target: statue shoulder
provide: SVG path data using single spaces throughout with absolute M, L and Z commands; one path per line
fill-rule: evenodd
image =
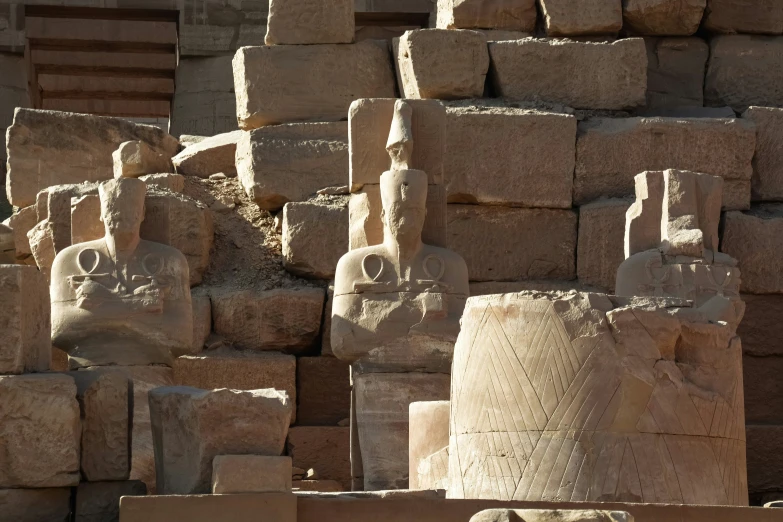
M 338 262 L 335 274 L 335 294 L 353 293 L 353 282 L 365 279 L 362 267 L 363 260 L 369 255 L 377 255 L 382 257 L 386 257 L 386 252 L 382 245 L 374 245 L 376 246 L 364 247 L 350 251 L 343 255 Z
M 105 242 L 102 238 L 96 240 L 70 245 L 59 252 L 55 257 L 52 267 L 52 273 L 55 274 L 58 268 L 62 268 L 71 267 L 76 268 L 77 258 L 84 250 L 97 250 L 101 252 L 105 250 Z
M 457 253 L 451 250 L 444 248 L 431 245 L 425 245 L 425 255 L 434 255 L 442 259 L 447 266 L 458 272 L 464 272 L 467 278 L 467 265 L 464 259 Z
M 187 258 L 180 250 L 172 246 L 161 243 L 144 240 L 141 240 L 139 247 L 143 253 L 151 253 L 159 255 L 164 258 L 168 262 L 180 266 L 187 266 Z

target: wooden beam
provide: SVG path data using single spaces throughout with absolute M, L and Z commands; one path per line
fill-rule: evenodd
M 157 44 L 177 44 L 177 24 L 173 22 L 157 22 L 114 20 L 100 20 L 26 17 L 25 22 L 26 35 L 29 39 L 106 41 L 111 42 L 133 42 Z
M 155 100 L 151 101 L 144 100 L 107 100 L 93 99 L 89 100 L 67 99 L 43 99 L 43 109 L 91 114 L 124 117 L 169 117 L 170 111 L 170 101 Z
M 54 51 L 32 50 L 32 63 L 38 66 L 44 65 L 107 68 L 124 69 L 131 68 L 165 70 L 175 70 L 177 65 L 176 55 L 130 53 L 73 52 L 69 51 Z
M 156 9 L 100 8 L 32 5 L 25 5 L 24 12 L 26 17 L 65 18 L 74 18 L 96 20 L 119 20 L 173 22 L 178 22 L 180 14 L 178 10 Z
M 175 72 L 172 68 L 171 70 L 135 67 L 111 67 L 89 66 L 61 65 L 47 64 L 34 64 L 36 71 L 42 75 L 77 76 L 117 78 L 157 78 L 175 80 Z
M 83 92 L 88 96 L 92 93 L 98 92 L 103 93 L 107 92 L 126 93 L 151 93 L 155 95 L 148 99 L 170 99 L 175 92 L 173 79 L 145 78 L 118 78 L 51 75 L 38 73 L 38 81 L 44 97 L 56 97 L 49 93 L 58 91 L 67 92 Z M 60 96 L 62 97 L 73 98 L 73 96 Z
M 111 41 L 97 40 L 54 39 L 28 38 L 31 50 L 58 51 L 90 52 L 105 53 L 139 53 L 172 54 L 176 55 L 177 51 L 177 44 L 166 44 L 143 42 Z

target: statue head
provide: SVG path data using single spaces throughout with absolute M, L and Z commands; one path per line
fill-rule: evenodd
M 421 236 L 426 216 L 426 207 L 428 180 L 426 173 L 419 170 L 393 170 L 382 173 L 380 186 L 382 203 L 382 219 L 385 231 L 398 239 L 412 239 L 416 236 Z
M 140 228 L 145 212 L 144 204 L 146 193 L 146 185 L 142 180 L 135 178 L 120 178 L 104 182 L 99 185 L 99 193 L 101 205 L 101 217 L 107 236 L 111 236 L 118 245 L 129 244 L 139 238 Z

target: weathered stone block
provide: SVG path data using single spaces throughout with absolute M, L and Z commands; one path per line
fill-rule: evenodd
M 486 76 L 489 66 L 486 37 L 479 32 L 465 30 L 423 29 L 406 32 L 400 39 L 397 57 L 405 97 L 417 99 L 446 99 L 477 98 L 483 95 Z
M 28 233 L 28 239 L 31 251 L 37 267 L 41 270 L 47 281 L 50 281 L 50 270 L 56 255 L 56 251 L 54 241 L 54 231 L 49 220 L 45 219 L 35 225 Z
M 724 177 L 723 209 L 748 209 L 752 159 L 755 147 L 755 129 L 751 123 L 736 119 L 627 118 L 619 119 L 594 118 L 580 123 L 577 140 L 574 188 L 574 203 L 580 205 L 602 197 L 621 197 L 633 195 L 634 176 L 645 171 L 672 169 L 689 170 Z
M 232 178 L 237 175 L 235 160 L 237 145 L 244 131 L 233 131 L 206 138 L 198 143 L 187 147 L 173 158 L 172 162 L 177 172 L 182 174 L 207 178 L 212 174 L 221 173 Z
M 167 173 L 173 170 L 171 162 L 171 155 L 167 156 L 158 152 L 145 142 L 137 141 L 128 141 L 120 144 L 118 148 L 112 153 L 114 178 L 129 177 L 139 177 L 146 174 Z
M 242 348 L 258 350 L 281 350 L 288 353 L 299 353 L 310 348 L 317 338 L 320 329 L 324 296 L 324 290 L 316 288 L 281 289 L 262 292 L 244 291 L 211 294 L 214 332 L 232 341 Z
M 25 59 L 22 55 L 2 54 L 0 58 L 0 109 L 0 129 L 6 129 L 12 124 L 15 108 L 20 107 L 29 107 L 30 103 L 27 88 L 27 68 Z M 5 163 L 6 153 L 4 147 L 0 147 L 0 163 Z M 4 167 L 0 166 L 0 171 Z
M 647 75 L 647 109 L 671 109 L 683 107 L 701 107 L 703 103 L 704 74 L 709 53 L 709 46 L 699 38 L 645 38 L 648 62 Z
M 575 254 L 577 242 L 577 214 L 571 210 L 523 209 L 468 205 L 448 205 L 448 223 L 449 247 L 464 258 L 468 266 L 468 272 L 472 281 L 512 280 L 521 279 L 575 279 Z M 540 237 L 546 237 L 548 241 L 540 241 Z
M 637 34 L 650 35 L 690 36 L 698 30 L 708 0 L 628 0 L 623 3 L 623 15 L 624 27 Z
M 248 130 L 267 125 L 301 121 L 337 121 L 345 119 L 351 102 L 357 98 L 394 97 L 395 81 L 387 46 L 370 40 L 349 45 L 286 46 L 247 47 L 237 50 L 233 63 L 237 103 L 237 118 L 241 129 Z
M 627 199 L 609 199 L 594 202 L 580 207 L 579 212 L 579 227 L 577 255 L 577 273 L 580 283 L 600 287 L 607 291 L 613 291 L 618 268 L 625 258 L 624 253 L 624 236 L 626 213 L 632 202 Z
M 540 0 L 540 6 L 545 22 L 547 35 L 552 36 L 594 35 L 615 34 L 621 30 L 623 23 L 622 0 L 585 0 L 575 3 L 569 0 Z
M 140 176 L 140 179 L 145 182 L 148 188 L 171 191 L 172 192 L 183 192 L 185 184 L 185 179 L 183 175 L 172 173 L 157 173 Z
M 296 44 L 343 44 L 353 42 L 355 30 L 354 0 L 332 0 L 314 3 L 308 0 L 270 0 L 265 45 Z
M 31 205 L 20 209 L 9 218 L 9 225 L 13 232 L 13 235 L 17 261 L 24 264 L 34 264 L 34 260 L 32 260 L 32 252 L 27 234 L 38 222 L 36 205 Z
M 289 272 L 305 277 L 320 279 L 330 279 L 334 277 L 336 265 L 342 255 L 348 251 L 348 209 L 344 201 L 315 200 L 301 203 L 286 203 L 283 212 L 283 222 L 282 243 L 283 265 Z
M 232 56 L 221 56 L 217 57 L 181 57 L 176 70 L 176 87 L 171 109 L 170 130 L 176 137 L 185 134 L 207 136 L 212 136 L 233 131 L 238 128 L 236 114 L 236 100 L 232 69 Z M 204 27 L 200 24 L 198 31 L 203 31 Z M 181 48 L 186 45 L 181 41 Z
M 5 520 L 9 522 L 71 522 L 71 488 L 43 488 L 41 489 L 0 489 L 0 512 Z
M 96 194 L 92 194 L 79 197 L 72 198 L 70 222 L 71 234 L 71 244 L 77 244 L 98 239 L 105 235 L 104 225 L 100 220 L 100 197 Z
M 79 484 L 80 425 L 76 386 L 72 377 L 60 374 L 0 376 L 0 454 L 4 455 L 4 462 L 0 469 L 0 488 L 46 488 L 72 486 Z
M 125 497 L 121 500 L 120 509 L 123 522 L 170 522 L 172 518 L 196 522 L 211 522 L 225 518 L 228 512 L 233 522 L 258 522 L 260 512 L 270 521 L 281 522 L 297 522 L 297 497 L 291 493 L 263 493 L 259 494 L 170 496 Z
M 295 426 L 290 429 L 287 442 L 287 454 L 291 456 L 294 467 L 307 470 L 314 469 L 319 479 L 334 480 L 339 482 L 346 490 L 350 490 L 351 477 L 350 454 L 350 428 L 346 427 L 306 426 Z
M 737 33 L 753 33 L 778 35 L 783 33 L 783 4 L 775 0 L 755 0 L 750 4 L 742 0 L 708 0 L 704 23 L 704 28 L 712 32 L 733 34 Z
M 783 260 L 777 254 L 783 246 L 783 204 L 763 204 L 754 207 L 748 212 L 727 212 L 725 217 L 721 248 L 723 252 L 736 259 L 742 270 L 741 288 L 743 292 L 756 294 L 783 293 Z
M 535 0 L 516 1 L 512 0 L 438 0 L 436 4 L 437 13 L 436 18 L 436 24 L 438 28 L 447 29 L 493 29 L 531 32 L 535 30 L 537 14 Z
M 298 423 L 307 426 L 322 425 L 333 426 L 350 417 L 350 399 L 351 389 L 349 364 L 333 357 L 302 357 L 297 360 L 297 405 Z
M 750 423 L 746 426 L 747 448 L 748 486 L 751 493 L 779 492 L 783 489 L 783 481 L 781 472 L 783 471 L 783 426 L 777 425 L 755 425 Z
M 263 209 L 273 211 L 279 210 L 288 201 L 303 201 L 324 187 L 346 185 L 349 159 L 348 148 L 348 131 L 346 122 L 328 123 L 301 123 L 266 127 L 242 134 L 237 146 L 236 162 L 239 178 L 247 194 Z
M 191 294 L 191 300 L 193 311 L 193 345 L 191 350 L 186 353 L 171 353 L 176 357 L 182 355 L 195 355 L 200 353 L 204 348 L 206 340 L 210 334 L 212 329 L 211 301 L 207 292 L 200 287 L 195 289 Z
M 575 116 L 511 108 L 473 107 L 449 107 L 448 112 L 448 126 L 444 164 L 448 177 L 446 181 L 447 200 L 451 203 L 468 203 L 495 204 L 530 207 L 571 208 L 577 122 Z
M 209 391 L 188 387 L 162 387 L 149 392 L 150 411 L 156 459 L 155 460 L 158 492 L 162 494 L 192 494 L 209 492 L 213 458 L 222 454 L 249 454 L 275 456 L 282 454 L 291 416 L 292 406 L 286 392 L 272 389 L 245 391 L 222 389 Z
M 445 400 L 413 402 L 409 406 L 409 490 L 423 490 L 448 489 L 448 469 L 449 423 L 450 401 Z
M 292 487 L 292 461 L 291 457 L 273 456 L 243 455 L 222 455 L 214 457 L 212 471 L 212 494 L 290 492 Z
M 127 496 L 144 496 L 147 492 L 146 486 L 143 482 L 134 480 L 130 481 L 92 482 L 81 482 L 76 490 L 75 513 L 74 522 L 120 522 L 120 498 Z
M 783 321 L 779 321 L 783 314 L 783 296 L 771 294 L 761 295 L 743 294 L 742 299 L 745 304 L 745 313 L 738 329 L 738 334 L 742 340 L 744 354 L 758 357 L 775 356 L 783 356 Z
M 753 201 L 783 201 L 783 109 L 764 107 L 751 107 L 741 116 L 755 123 L 756 131 L 756 148 L 753 160 L 753 175 L 751 185 L 751 197 Z
M 647 83 L 647 61 L 644 40 L 639 38 L 624 39 L 609 43 L 526 38 L 522 40 L 489 42 L 489 51 L 493 67 L 490 76 L 494 89 L 499 96 L 520 100 L 558 103 L 580 109 L 624 109 L 644 105 Z M 552 67 L 551 63 L 557 63 L 558 67 Z
M 0 374 L 17 374 L 49 370 L 51 355 L 51 324 L 48 285 L 44 275 L 34 267 L 15 265 L 0 265 Z

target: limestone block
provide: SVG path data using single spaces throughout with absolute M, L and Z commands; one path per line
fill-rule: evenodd
M 783 109 L 764 107 L 750 107 L 741 117 L 754 122 L 756 129 L 756 148 L 753 160 L 753 175 L 751 185 L 751 200 L 756 201 L 783 201 L 783 135 Z
M 307 470 L 311 469 L 315 470 L 318 479 L 335 480 L 346 490 L 350 490 L 351 477 L 350 456 L 350 428 L 346 427 L 306 426 L 295 426 L 289 430 L 286 453 L 292 458 L 293 466 Z
M 118 522 L 120 518 L 120 498 L 128 496 L 144 496 L 147 492 L 146 486 L 143 482 L 134 480 L 127 481 L 93 482 L 81 482 L 76 490 L 75 513 L 74 522 Z
M 438 29 L 420 29 L 406 32 L 400 39 L 397 57 L 404 90 L 406 97 L 417 99 L 446 99 L 477 98 L 483 95 L 486 76 L 489 66 L 486 36 L 475 31 Z
M 624 233 L 626 217 L 626 213 L 632 202 L 627 199 L 607 199 L 598 201 L 579 207 L 579 229 L 577 247 L 577 273 L 580 283 L 598 286 L 610 292 L 614 289 L 616 274 L 618 268 L 625 258 L 624 253 Z
M 446 182 L 447 200 L 451 203 L 472 203 L 532 207 L 571 208 L 577 120 L 574 116 L 512 108 L 472 107 L 449 107 L 448 112 L 448 135 L 444 157 L 445 171 L 449 174 Z
M 0 489 L 0 511 L 3 515 L 3 519 L 12 522 L 40 522 L 44 521 L 59 522 L 71 522 L 71 488 L 44 488 L 42 489 Z
M 233 131 L 227 133 L 219 134 L 205 139 L 184 149 L 171 160 L 177 172 L 186 175 L 207 178 L 212 174 L 221 173 L 232 178 L 237 175 L 235 160 L 237 145 L 244 131 Z
M 355 29 L 354 4 L 353 0 L 332 0 L 313 3 L 308 0 L 270 0 L 265 45 L 296 44 L 343 44 L 353 42 Z
M 569 0 L 540 0 L 540 7 L 544 17 L 547 35 L 552 36 L 599 35 L 618 33 L 623 26 L 623 17 L 622 4 L 620 0 L 583 0 L 576 4 Z
M 745 313 L 738 329 L 738 334 L 742 340 L 744 354 L 758 357 L 777 356 L 783 355 L 783 322 L 779 321 L 783 311 L 783 296 L 771 294 L 761 295 L 743 294 L 742 298 L 746 306 Z
M 711 51 L 706 73 L 704 98 L 706 106 L 729 106 L 738 111 L 743 111 L 751 105 L 770 106 L 783 106 L 783 92 L 778 88 L 783 78 L 783 38 L 746 35 L 722 35 L 711 38 L 710 45 Z
M 279 210 L 288 201 L 303 201 L 324 187 L 346 185 L 349 158 L 348 149 L 348 131 L 346 122 L 327 123 L 301 123 L 271 126 L 243 133 L 237 145 L 236 162 L 239 178 L 247 194 L 263 209 L 271 211 Z
M 148 394 L 156 459 L 155 460 L 158 494 L 196 494 L 209 492 L 213 457 L 223 454 L 248 454 L 277 456 L 282 453 L 291 416 L 292 406 L 286 392 L 270 389 L 245 391 L 222 389 L 209 391 L 180 386 L 156 388 Z
M 633 194 L 633 178 L 641 172 L 662 170 L 670 168 L 710 174 L 724 178 L 723 209 L 728 210 L 749 208 L 749 191 L 752 172 L 752 160 L 755 147 L 755 130 L 752 123 L 737 119 L 631 118 L 616 119 L 608 118 L 594 118 L 580 122 L 577 140 L 574 188 L 574 203 L 580 205 L 601 197 L 623 197 Z
M 701 107 L 703 103 L 704 75 L 710 47 L 700 38 L 684 38 L 680 37 L 656 38 L 645 38 L 648 59 L 647 78 L 647 109 L 671 109 L 683 107 Z
M 228 512 L 233 522 L 257 522 L 260 514 L 272 522 L 297 522 L 297 497 L 291 493 L 265 493 L 261 494 L 217 495 L 167 496 L 127 497 L 122 499 L 120 505 L 123 522 L 168 522 L 173 519 L 179 519 L 191 522 L 213 522 L 225 517 Z
M 149 145 L 157 152 L 169 157 L 175 155 L 180 145 L 177 140 L 157 127 L 132 123 L 127 119 L 51 111 L 27 109 L 18 109 L 15 114 L 14 121 L 7 134 L 8 168 L 6 188 L 9 200 L 14 206 L 24 207 L 33 204 L 37 193 L 43 189 L 54 185 L 113 179 L 112 153 L 125 141 L 142 141 Z
M 577 242 L 577 214 L 570 210 L 538 209 L 521 209 L 468 205 L 448 205 L 449 248 L 460 254 L 466 261 L 471 281 L 513 280 L 522 279 L 572 279 L 576 277 L 575 254 Z M 546 243 L 536 238 L 547 237 Z
M 351 392 L 349 364 L 333 357 L 302 357 L 297 360 L 297 407 L 298 423 L 307 426 L 323 425 L 335 426 L 341 421 L 350 418 L 350 398 Z
M 114 178 L 129 177 L 139 177 L 146 174 L 165 173 L 172 171 L 171 156 L 166 156 L 158 152 L 145 142 L 137 141 L 128 141 L 120 144 L 118 148 L 112 153 Z
M 183 192 L 185 184 L 185 179 L 183 175 L 172 173 L 157 173 L 140 176 L 139 178 L 144 181 L 148 188 L 171 191 L 172 192 Z
M 236 114 L 236 100 L 232 69 L 232 55 L 213 57 L 201 57 L 181 56 L 176 71 L 175 92 L 172 104 L 170 123 L 170 131 L 175 137 L 184 134 L 207 136 L 212 136 L 233 131 L 238 129 Z M 205 26 L 199 25 L 198 30 L 203 32 Z M 185 42 L 181 41 L 181 49 L 185 47 Z M 186 36 L 182 34 L 183 41 Z
M 108 371 L 77 371 L 68 373 L 75 380 L 81 415 L 81 472 L 85 479 L 90 482 L 107 481 L 124 481 L 128 479 L 131 469 L 131 435 L 133 416 L 133 391 L 132 382 L 128 377 L 117 372 Z
M 248 455 L 219 455 L 214 458 L 212 470 L 212 494 L 256 493 L 280 492 L 290 492 L 292 487 L 292 462 L 291 457 Z
M 522 40 L 494 42 L 489 43 L 489 51 L 493 67 L 490 76 L 494 89 L 499 96 L 523 101 L 540 101 L 563 104 L 579 109 L 625 109 L 643 105 L 645 101 L 647 82 L 647 61 L 644 40 L 639 38 L 622 39 L 611 43 L 526 38 Z M 552 67 L 551 63 L 557 63 L 559 67 Z
M 409 404 L 409 490 L 423 490 L 448 489 L 448 471 L 449 419 L 450 405 L 449 401 L 422 401 Z
M 348 207 L 338 201 L 313 200 L 307 202 L 295 203 L 287 203 L 283 210 L 283 223 L 282 242 L 283 266 L 290 272 L 303 277 L 319 279 L 330 279 L 334 277 L 335 269 L 340 257 L 348 251 Z
M 34 267 L 15 265 L 0 265 L 0 332 L 0 374 L 15 374 L 48 371 L 51 357 L 51 324 L 47 282 L 43 274 Z
M 80 428 L 79 407 L 76 398 L 76 385 L 70 376 L 59 374 L 29 374 L 25 375 L 0 376 L 0 454 L 4 455 L 4 462 L 0 470 L 0 488 L 47 488 L 75 486 L 79 483 Z
M 537 14 L 535 0 L 527 0 L 520 2 L 508 0 L 437 0 L 436 5 L 436 27 L 443 29 L 492 29 L 530 32 L 535 30 Z
M 198 354 L 203 350 L 206 340 L 210 334 L 212 328 L 211 301 L 206 291 L 199 287 L 191 295 L 191 300 L 193 311 L 193 344 L 191 350 L 185 353 L 172 353 L 176 357 L 182 355 L 194 355 Z
M 271 352 L 255 352 L 226 348 L 205 352 L 199 355 L 187 355 L 175 359 L 173 366 L 174 383 L 179 386 L 186 386 L 208 390 L 222 388 L 238 390 L 250 390 L 270 388 L 285 391 L 290 399 L 292 412 L 291 423 L 297 419 L 297 396 L 296 373 L 297 362 L 294 356 Z
M 602 511 L 590 509 L 558 509 L 554 510 L 536 509 L 504 509 L 489 509 L 479 512 L 471 518 L 469 522 L 507 522 L 511 521 L 526 522 L 633 522 L 635 518 L 625 511 Z
M 303 121 L 337 121 L 345 119 L 351 102 L 357 98 L 395 97 L 395 80 L 386 43 L 368 41 L 348 45 L 286 46 L 245 47 L 238 50 L 233 61 L 237 103 L 237 118 L 241 129 L 248 130 L 267 125 Z
M 737 33 L 753 33 L 778 35 L 783 33 L 783 5 L 775 0 L 755 0 L 751 5 L 741 0 L 708 0 L 704 23 L 704 27 L 711 32 L 732 34 Z
M 783 367 L 783 358 L 778 356 L 767 356 L 759 357 L 746 354 L 743 358 L 743 370 L 744 374 L 745 410 L 746 424 L 783 425 L 783 414 L 776 405 L 783 399 L 783 384 L 777 376 Z
M 623 14 L 624 28 L 629 29 L 639 35 L 654 35 L 689 36 L 695 33 L 699 27 L 708 0 L 629 0 L 623 3 Z
M 775 425 L 758 425 L 750 424 L 746 427 L 747 439 L 748 487 L 752 493 L 779 493 L 783 488 L 780 472 L 783 467 L 783 460 L 781 456 L 781 448 L 783 448 L 783 426 Z
M 32 257 L 32 252 L 27 234 L 38 222 L 36 207 L 34 204 L 20 209 L 9 218 L 9 225 L 13 232 L 14 242 L 17 260 L 26 264 L 25 260 Z
M 743 292 L 756 294 L 783 293 L 783 261 L 775 254 L 781 247 L 780 243 L 783 232 L 783 204 L 763 204 L 753 207 L 748 213 L 736 212 L 726 212 L 721 246 L 723 252 L 736 259 L 742 269 L 742 279 L 741 288 Z

